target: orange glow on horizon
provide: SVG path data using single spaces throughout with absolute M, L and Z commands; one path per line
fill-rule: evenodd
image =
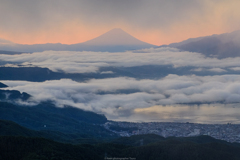
M 143 20 L 141 23 L 128 20 L 127 18 L 113 18 L 106 21 L 98 20 L 88 20 L 87 15 L 82 20 L 81 17 L 74 14 L 75 12 L 71 13 L 72 17 L 65 17 L 63 13 L 58 15 L 59 14 L 50 12 L 42 15 L 43 17 L 43 25 L 36 26 L 27 25 L 32 23 L 31 18 L 22 25 L 17 26 L 15 23 L 8 23 L 10 24 L 0 28 L 0 39 L 4 39 L 20 44 L 38 44 L 53 43 L 72 44 L 81 43 L 95 38 L 105 33 L 114 28 L 120 28 L 141 41 L 156 45 L 161 45 L 179 42 L 187 39 L 225 33 L 240 29 L 240 25 L 239 21 L 240 17 L 240 12 L 239 8 L 240 2 L 239 0 L 224 1 L 219 1 L 219 2 L 203 0 L 200 5 L 201 10 L 195 12 L 195 8 L 189 8 L 189 12 L 185 16 L 184 14 L 179 18 L 170 17 L 162 11 L 162 16 L 170 20 L 165 23 L 164 18 L 160 18 L 156 17 L 152 20 L 142 16 Z M 11 21 L 21 22 L 21 17 L 18 17 L 17 14 L 14 14 Z M 62 14 L 64 18 L 60 18 Z M 154 23 L 158 21 L 161 23 Z
M 58 34 L 53 32 L 51 33 L 38 33 L 34 34 L 35 38 L 31 35 L 18 36 L 10 35 L 3 35 L 5 34 L 0 35 L 3 39 L 9 40 L 15 43 L 24 44 L 38 44 L 53 43 L 72 44 L 81 43 L 90 40 L 99 36 L 107 32 L 105 30 L 101 31 L 100 30 L 98 31 L 86 31 L 75 33 L 71 32 Z M 190 38 L 194 38 L 198 37 L 207 36 L 214 34 L 218 34 L 225 33 L 225 32 L 221 30 L 217 31 L 213 31 L 205 31 L 201 32 L 197 31 L 193 31 L 183 32 L 171 34 L 160 32 L 149 32 L 140 34 L 136 33 L 131 33 L 127 32 L 136 38 L 140 40 L 151 44 L 158 45 L 163 45 L 182 41 Z
M 26 34 L 27 33 L 5 33 L 0 31 L 0 38 L 12 41 L 12 42 L 22 44 L 38 44 L 53 43 L 72 44 L 81 43 L 90 40 L 99 36 L 105 33 L 114 28 L 121 28 L 128 33 L 138 39 L 145 42 L 159 46 L 161 45 L 173 43 L 182 41 L 190 38 L 194 38 L 198 37 L 207 36 L 214 34 L 219 34 L 223 33 L 230 32 L 222 28 L 216 28 L 215 25 L 209 24 L 208 26 L 205 24 L 176 24 L 167 30 L 162 29 L 156 30 L 149 30 L 137 29 L 126 25 L 120 24 L 112 26 L 105 27 L 101 26 L 97 27 L 92 27 L 80 25 L 75 22 L 67 23 L 63 26 L 56 28 L 50 28 L 46 30 L 38 31 Z

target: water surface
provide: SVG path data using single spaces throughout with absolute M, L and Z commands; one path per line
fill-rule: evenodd
M 240 124 L 240 106 L 239 102 L 234 104 L 212 104 L 190 105 L 178 105 L 154 106 L 147 108 L 138 108 L 134 110 L 133 114 L 132 114 L 128 117 L 120 117 L 113 120 L 121 121 L 144 122 L 150 122 L 154 121 L 159 122 L 186 122 L 197 123 L 218 124 L 222 124 L 229 123 Z

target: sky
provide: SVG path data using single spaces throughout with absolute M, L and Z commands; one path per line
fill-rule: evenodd
M 230 32 L 240 29 L 240 12 L 239 8 L 240 4 L 240 0 L 147 0 L 58 0 L 20 0 L 0 0 L 0 41 L 6 40 L 22 44 L 51 43 L 56 43 L 71 44 L 84 42 L 94 38 L 114 28 L 120 28 L 137 38 L 143 41 L 156 45 L 167 44 L 184 40 L 190 38 Z

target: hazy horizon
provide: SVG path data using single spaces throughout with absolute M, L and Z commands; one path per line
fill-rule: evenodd
M 57 0 L 49 1 L 24 0 L 20 1 L 14 0 L 1 0 L 0 18 L 2 22 L 0 26 L 0 38 L 21 44 L 36 44 L 53 43 L 72 44 L 81 43 L 97 37 L 105 33 L 114 28 L 121 28 L 128 33 L 140 40 L 151 44 L 158 45 L 168 44 L 185 40 L 191 38 L 206 36 L 214 34 L 219 34 L 239 30 L 240 26 L 239 22 L 240 14 L 238 8 L 240 4 L 239 0 L 223 0 L 219 1 L 213 0 L 205 0 L 201 1 L 197 0 L 169 1 L 140 1 L 136 0 L 128 1 L 115 1 L 103 0 L 99 1 L 93 0 L 79 0 L 61 1 Z

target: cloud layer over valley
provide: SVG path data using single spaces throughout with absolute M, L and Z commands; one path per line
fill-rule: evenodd
M 240 77 L 239 73 L 240 63 L 239 65 L 240 57 L 234 58 L 219 59 L 206 57 L 199 53 L 183 52 L 173 48 L 159 48 L 155 49 L 147 49 L 143 50 L 114 53 L 102 52 L 85 52 L 49 51 L 30 54 L 26 53 L 18 55 L 7 55 L 0 54 L 1 67 L 22 67 L 31 66 L 44 67 L 56 72 L 63 72 L 67 74 L 78 73 L 85 73 L 80 76 L 84 76 L 87 73 L 97 73 L 100 75 L 114 75 L 116 71 L 107 68 L 122 67 L 124 71 L 128 71 L 135 72 L 135 75 L 140 74 L 144 74 L 140 78 L 136 76 L 130 76 L 125 72 L 114 77 L 102 77 L 98 78 L 93 76 L 82 81 L 75 81 L 70 79 L 48 80 L 43 82 L 17 81 L 5 80 L 1 82 L 9 86 L 7 89 L 12 90 L 18 90 L 22 92 L 27 92 L 33 96 L 28 102 L 30 105 L 49 100 L 53 101 L 57 106 L 62 107 L 68 105 L 87 110 L 105 114 L 110 119 L 115 119 L 128 118 L 137 113 L 149 111 L 149 108 L 159 106 L 172 106 L 180 104 L 190 105 L 191 104 L 217 104 L 215 103 L 229 104 L 240 103 Z M 164 66 L 167 68 L 161 70 L 157 67 L 155 69 L 148 66 Z M 180 74 L 178 74 L 179 68 L 189 68 Z M 166 66 L 170 66 L 175 72 L 170 73 Z M 161 72 L 167 72 L 157 78 L 156 74 L 161 74 Z M 141 70 L 145 70 L 150 73 L 146 75 Z M 100 70 L 104 67 L 108 69 Z
M 135 109 L 151 107 L 157 105 L 190 104 L 189 103 L 195 104 L 198 103 L 240 103 L 240 75 L 203 76 L 186 76 L 168 75 L 167 77 L 157 80 L 151 80 L 147 79 L 137 80 L 133 78 L 122 77 L 116 78 L 92 80 L 83 83 L 76 82 L 68 79 L 64 79 L 53 81 L 46 81 L 41 83 L 22 81 L 1 81 L 9 86 L 9 89 L 18 90 L 22 92 L 26 92 L 33 95 L 32 101 L 37 102 L 48 100 L 54 100 L 59 107 L 65 105 L 69 105 L 88 110 L 100 113 L 103 113 L 113 118 L 120 117 L 126 117 L 132 115 Z
M 159 48 L 153 49 L 148 49 L 136 51 L 131 51 L 115 53 L 101 52 L 81 52 L 59 51 L 48 51 L 29 54 L 31 53 L 16 55 L 6 55 L 0 54 L 0 61 L 5 64 L 1 66 L 18 67 L 19 64 L 21 67 L 32 66 L 36 66 L 46 68 L 56 72 L 75 73 L 94 73 L 99 72 L 100 67 L 129 67 L 149 65 L 170 65 L 176 68 L 181 67 L 196 67 L 198 72 L 200 70 L 197 68 L 207 68 L 208 71 L 215 72 L 224 72 L 223 68 L 235 69 L 240 66 L 240 57 L 234 58 L 219 59 L 215 58 L 208 58 L 199 53 L 185 52 L 172 48 Z

